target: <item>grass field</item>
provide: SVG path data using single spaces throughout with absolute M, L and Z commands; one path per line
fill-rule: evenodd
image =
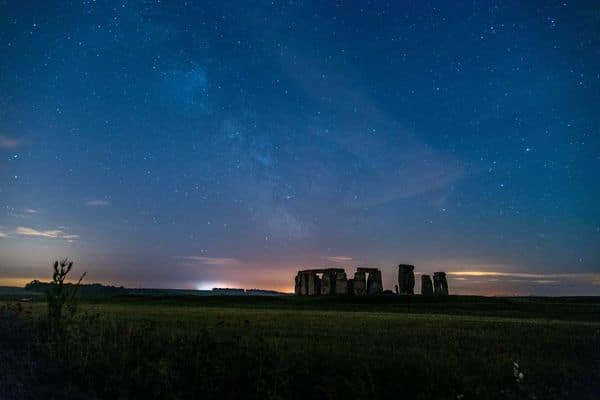
M 600 359 L 600 298 L 532 299 L 497 299 L 473 297 L 452 297 L 444 301 L 413 298 L 410 314 L 405 299 L 394 297 L 362 298 L 257 298 L 213 297 L 162 299 L 124 298 L 81 304 L 81 314 L 68 330 L 60 343 L 41 340 L 40 357 L 58 370 L 69 373 L 64 393 L 91 398 L 287 398 L 374 399 L 384 398 L 441 399 L 572 398 L 599 399 Z M 44 302 L 33 302 L 33 318 L 44 313 Z M 39 336 L 40 324 L 31 323 L 32 329 Z

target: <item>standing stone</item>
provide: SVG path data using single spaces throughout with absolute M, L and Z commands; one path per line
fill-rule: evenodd
M 408 265 L 400 264 L 398 268 L 398 276 L 399 290 L 399 294 L 410 294 L 410 295 L 414 294 L 415 279 L 414 272 L 414 265 Z
M 422 275 L 421 278 L 421 294 L 426 296 L 430 296 L 434 294 L 434 291 L 432 281 L 430 275 Z
M 321 294 L 324 295 L 328 295 L 332 294 L 335 282 L 335 276 L 333 273 L 329 272 L 324 272 L 322 276 L 321 283 Z
M 310 295 L 316 295 L 320 293 L 317 290 L 317 283 L 316 281 L 318 277 L 315 273 L 310 272 L 306 274 L 308 279 L 307 289 L 307 293 L 310 297 Z
M 361 296 L 366 294 L 366 289 L 365 274 L 364 272 L 360 272 L 356 271 L 354 275 L 353 286 L 353 294 L 356 295 Z
M 299 272 L 295 277 L 295 284 L 294 291 L 295 295 L 300 295 L 301 293 L 301 276 Z
M 345 272 L 339 272 L 335 274 L 335 294 L 342 295 L 348 294 L 348 283 L 347 276 Z
M 449 294 L 448 290 L 448 286 L 445 272 L 434 272 L 434 278 L 433 276 L 434 286 L 434 291 L 435 295 L 446 296 Z
M 381 271 L 377 270 L 374 270 L 369 273 L 367 281 L 367 292 L 369 295 L 380 294 L 383 290 Z
M 308 276 L 306 273 L 302 273 L 301 275 L 300 273 L 300 295 L 307 295 L 308 293 Z
M 445 295 L 449 295 L 449 291 L 447 279 L 445 271 L 444 274 L 442 278 L 442 287 L 445 294 Z

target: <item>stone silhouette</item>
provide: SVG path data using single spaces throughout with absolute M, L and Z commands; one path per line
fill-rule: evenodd
M 308 285 L 308 276 L 307 274 L 303 274 L 299 276 L 300 278 L 300 293 L 298 294 L 307 295 L 308 293 L 308 289 L 307 291 Z
M 449 294 L 448 290 L 448 286 L 445 272 L 434 272 L 433 280 L 434 286 L 434 294 L 437 295 L 442 296 L 446 296 Z
M 421 294 L 425 296 L 430 296 L 434 294 L 433 284 L 430 275 L 421 275 Z
M 352 279 L 348 279 L 346 272 L 341 268 L 334 268 L 312 269 L 298 271 L 294 281 L 295 295 L 352 295 L 359 296 L 383 294 L 382 274 L 378 268 L 358 267 Z M 448 296 L 448 285 L 445 272 L 434 272 L 433 283 L 430 275 L 421 275 L 421 294 L 427 296 L 435 295 Z M 414 295 L 415 278 L 413 265 L 401 264 L 398 267 L 398 285 L 396 285 L 396 293 L 400 295 Z
M 347 277 L 345 272 L 339 272 L 335 274 L 335 294 L 340 295 L 344 295 L 349 293 L 348 288 L 348 282 Z
M 308 295 L 315 295 L 320 294 L 320 284 L 319 279 L 316 274 L 316 273 L 313 272 L 308 274 Z
M 294 292 L 297 296 L 298 295 L 301 293 L 301 275 L 299 274 L 298 273 L 295 277 L 295 281 Z
M 415 279 L 414 272 L 414 266 L 412 265 L 400 264 L 398 267 L 398 272 L 399 294 L 407 294 L 411 295 L 414 294 Z
M 364 272 L 357 271 L 354 275 L 353 284 L 353 294 L 359 296 L 365 295 L 366 293 L 366 277 Z
M 336 268 L 326 268 L 324 269 L 318 269 L 302 270 L 297 273 L 294 286 L 296 295 L 344 295 L 351 294 L 360 296 L 368 294 L 378 294 L 383 292 L 383 288 L 381 272 L 378 268 L 358 268 L 354 275 L 354 279 L 348 279 L 344 269 Z
M 375 268 L 357 268 L 357 272 L 363 272 L 367 274 L 366 290 L 367 294 L 371 295 L 378 294 L 383 292 L 382 278 L 380 269 Z
M 328 268 L 324 269 L 320 269 L 302 270 L 298 272 L 295 278 L 295 294 L 300 295 L 318 295 L 323 294 L 327 295 L 336 293 L 337 275 L 339 273 L 345 274 L 343 269 L 335 268 Z M 322 279 L 317 275 L 322 273 Z
M 331 271 L 327 271 L 323 273 L 321 280 L 321 290 L 320 294 L 325 295 L 327 295 L 332 294 L 333 288 L 334 290 L 335 280 L 335 273 L 329 272 Z

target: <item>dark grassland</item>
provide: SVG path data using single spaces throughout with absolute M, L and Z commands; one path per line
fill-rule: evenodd
M 412 298 L 409 314 L 405 297 L 389 296 L 367 298 L 215 297 L 125 297 L 83 302 L 77 317 L 66 326 L 60 338 L 50 337 L 44 324 L 45 304 L 42 300 L 27 304 L 14 319 L 7 310 L 1 320 L 0 347 L 0 388 L 15 398 L 82 398 L 125 399 L 129 398 L 196 399 L 272 398 L 277 399 L 368 399 L 391 398 L 418 399 L 552 399 L 557 398 L 600 399 L 600 298 L 509 298 L 451 297 L 444 299 Z M 26 313 L 31 305 L 32 317 Z

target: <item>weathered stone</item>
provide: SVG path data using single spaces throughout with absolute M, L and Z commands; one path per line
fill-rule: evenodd
M 432 281 L 430 275 L 421 275 L 421 294 L 426 296 L 430 296 L 434 294 L 433 286 Z
M 295 295 L 300 295 L 301 293 L 301 276 L 299 272 L 295 277 L 295 284 L 294 291 Z
M 366 273 L 357 271 L 354 275 L 353 284 L 353 294 L 358 296 L 365 295 L 366 293 L 366 287 L 365 274 Z
M 331 295 L 335 285 L 335 274 L 331 272 L 324 272 L 321 279 L 321 294 L 324 295 Z
M 316 269 L 299 270 L 295 278 L 295 283 L 294 290 L 297 295 L 330 295 L 336 293 L 336 276 L 339 272 L 345 275 L 344 269 L 338 268 L 322 268 Z M 318 274 L 323 274 L 321 279 Z
M 302 270 L 298 272 L 295 278 L 294 292 L 298 295 L 328 295 L 337 294 L 341 295 L 350 294 L 360 295 L 373 294 L 378 294 L 383 292 L 382 278 L 380 269 L 375 268 L 362 268 L 358 268 L 353 279 L 348 279 L 344 270 L 339 268 L 330 268 Z M 318 274 L 323 274 L 320 278 Z
M 306 274 L 308 279 L 307 292 L 308 295 L 316 295 L 320 293 L 317 289 L 317 282 L 318 276 L 314 273 L 311 272 Z
M 303 273 L 301 273 L 300 276 L 300 295 L 307 295 L 308 293 L 308 275 Z
M 410 265 L 400 264 L 398 267 L 398 276 L 399 290 L 399 294 L 414 294 L 415 279 L 414 274 L 414 266 Z
M 433 280 L 434 286 L 434 291 L 435 295 L 447 296 L 449 294 L 447 281 L 445 272 L 434 272 Z
M 383 290 L 381 271 L 374 269 L 369 273 L 367 281 L 367 292 L 369 295 L 380 294 Z
M 348 282 L 347 277 L 345 272 L 339 272 L 335 274 L 335 294 L 342 295 L 348 294 Z

